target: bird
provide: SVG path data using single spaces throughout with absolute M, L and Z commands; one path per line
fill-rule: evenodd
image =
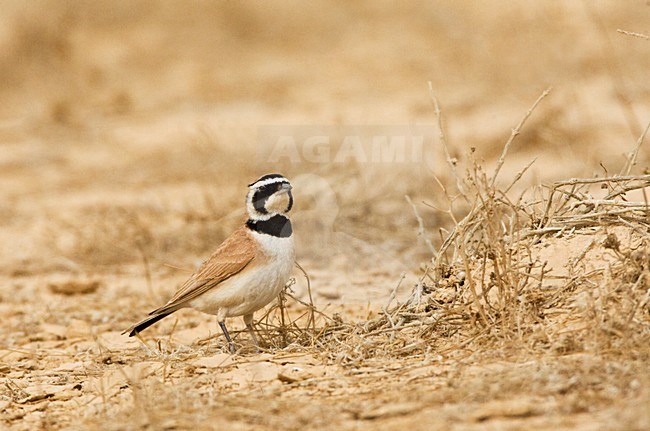
M 222 242 L 216 250 L 179 288 L 166 304 L 150 312 L 148 317 L 122 332 L 131 337 L 178 310 L 189 307 L 208 314 L 214 315 L 226 339 L 231 353 L 236 353 L 236 348 L 225 324 L 225 318 L 242 316 L 247 329 L 255 345 L 260 350 L 253 326 L 254 313 L 276 299 L 289 279 L 295 260 L 293 229 L 288 214 L 293 206 L 292 186 L 287 178 L 280 174 L 266 174 L 249 185 L 246 200 L 247 221 Z

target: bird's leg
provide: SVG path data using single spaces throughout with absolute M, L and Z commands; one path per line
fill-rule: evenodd
M 236 354 L 236 348 L 233 342 L 225 325 L 225 321 L 219 321 L 218 323 L 222 330 L 227 341 L 229 345 L 229 349 L 232 354 Z
M 258 342 L 253 325 L 253 314 L 251 313 L 252 314 L 248 314 L 243 317 L 248 331 L 251 336 L 254 343 L 256 347 L 258 352 L 260 351 Z

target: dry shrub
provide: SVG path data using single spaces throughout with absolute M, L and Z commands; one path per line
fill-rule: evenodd
M 535 353 L 546 351 L 562 354 L 586 351 L 621 355 L 635 360 L 648 357 L 647 340 L 650 335 L 649 222 L 647 201 L 630 202 L 626 197 L 650 185 L 650 175 L 630 175 L 643 135 L 620 174 L 603 178 L 567 180 L 523 193 L 513 200 L 510 193 L 530 165 L 525 166 L 508 184 L 500 185 L 497 176 L 511 145 L 537 104 L 547 95 L 546 91 L 535 103 L 512 133 L 492 173 L 488 173 L 470 152 L 467 173 L 460 177 L 456 159 L 447 158 L 456 181 L 451 187 L 440 184 L 449 202 L 448 214 L 455 223 L 437 250 L 428 242 L 434 255 L 407 301 L 396 303 L 394 294 L 377 318 L 354 324 L 347 324 L 331 318 L 315 342 L 338 363 L 359 364 L 372 358 L 477 353 L 502 355 L 512 351 Z M 564 249 L 575 248 L 559 266 L 547 249 L 556 240 Z M 604 199 L 594 198 L 593 185 L 606 190 Z M 454 207 L 470 207 L 463 218 L 459 218 Z M 421 235 L 427 235 L 418 212 Z M 622 234 L 628 238 L 623 243 L 619 238 Z M 582 249 L 574 245 L 587 243 Z

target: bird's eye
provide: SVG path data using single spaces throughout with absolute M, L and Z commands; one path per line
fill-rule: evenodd
M 266 186 L 264 185 L 265 186 L 261 186 L 260 185 L 259 190 L 262 191 L 266 190 Z

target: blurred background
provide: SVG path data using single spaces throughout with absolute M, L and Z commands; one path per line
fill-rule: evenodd
M 436 138 L 432 140 L 433 165 L 290 162 L 271 163 L 257 156 L 260 127 L 318 125 L 333 127 L 399 125 L 436 126 L 427 82 L 442 106 L 451 154 L 463 161 L 471 148 L 489 165 L 496 160 L 509 133 L 543 90 L 553 86 L 552 94 L 537 109 L 514 146 L 503 171 L 504 182 L 533 158 L 538 157 L 522 184 L 528 186 L 569 177 L 617 172 L 650 118 L 650 41 L 616 31 L 650 33 L 650 6 L 645 0 L 629 1 L 384 1 L 216 1 L 4 1 L 0 10 L 0 226 L 2 271 L 10 276 L 117 271 L 140 275 L 143 258 L 155 277 L 185 277 L 169 265 L 191 269 L 242 221 L 246 185 L 264 173 L 282 172 L 296 182 L 295 220 L 299 260 L 319 278 L 322 289 L 353 282 L 366 289 L 371 276 L 383 297 L 401 271 L 413 269 L 431 254 L 418 234 L 417 220 L 404 195 L 412 197 L 435 244 L 448 220 L 443 213 L 421 202 L 446 207 L 434 175 L 449 184 L 450 176 Z M 345 280 L 333 281 L 332 268 L 345 269 Z M 641 151 L 639 170 L 647 165 L 646 151 Z

